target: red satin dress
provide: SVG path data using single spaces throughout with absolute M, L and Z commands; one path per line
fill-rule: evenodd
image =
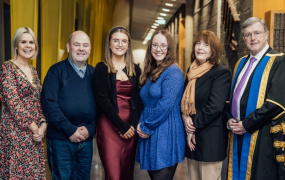
M 97 127 L 96 136 L 99 154 L 105 173 L 105 180 L 133 180 L 133 174 L 134 170 L 135 158 L 137 143 L 138 138 L 136 133 L 131 139 L 123 139 L 118 135 L 118 130 L 107 117 L 104 113 L 97 119 Z M 117 96 L 117 100 L 119 111 L 119 117 L 125 122 L 129 122 L 130 114 L 130 105 L 129 101 L 131 97 L 132 89 L 132 83 L 128 80 L 124 81 L 116 80 Z

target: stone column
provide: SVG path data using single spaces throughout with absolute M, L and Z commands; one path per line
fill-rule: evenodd
M 193 23 L 194 5 L 195 0 L 186 0 L 185 13 L 185 55 L 184 64 L 184 68 L 183 69 L 185 75 L 187 71 L 187 70 L 191 63 L 191 56 L 193 40 Z

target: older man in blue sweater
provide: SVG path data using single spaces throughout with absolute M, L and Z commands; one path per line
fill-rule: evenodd
M 93 152 L 93 145 L 92 140 L 95 133 L 96 113 L 96 108 L 95 99 L 92 90 L 92 76 L 95 68 L 86 63 L 90 53 L 91 47 L 90 39 L 87 34 L 82 31 L 76 31 L 70 35 L 69 41 L 66 46 L 69 56 L 66 60 L 57 63 L 50 67 L 44 81 L 42 93 L 42 103 L 43 111 L 48 123 L 47 134 L 47 146 L 48 162 L 52 175 L 52 179 L 84 179 L 89 180 L 90 178 L 91 165 Z

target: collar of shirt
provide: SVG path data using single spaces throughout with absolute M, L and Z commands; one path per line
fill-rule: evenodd
M 86 63 L 85 66 L 82 68 L 81 68 L 74 63 L 69 57 L 68 60 L 72 66 L 75 71 L 76 71 L 79 76 L 83 78 L 85 74 L 87 66 L 86 67 Z
M 261 51 L 254 56 L 250 53 L 250 55 L 249 59 L 252 59 L 250 58 L 255 57 L 257 60 L 258 63 L 260 60 L 266 52 L 268 50 L 269 46 L 268 43 Z

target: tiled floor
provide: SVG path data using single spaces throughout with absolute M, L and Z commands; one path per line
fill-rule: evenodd
M 95 140 L 94 143 L 94 148 L 92 165 L 91 174 L 91 179 L 94 180 L 104 180 L 104 171 L 102 166 L 100 160 L 97 149 Z M 187 167 L 187 163 L 185 159 L 182 163 L 179 163 L 174 177 L 174 180 L 189 180 L 188 176 Z M 141 170 L 138 163 L 135 164 L 134 176 L 134 180 L 150 180 L 147 171 Z M 49 171 L 47 163 L 46 164 L 47 176 L 47 180 L 52 180 L 51 175 Z M 221 178 L 224 179 L 224 178 L 225 177 Z

